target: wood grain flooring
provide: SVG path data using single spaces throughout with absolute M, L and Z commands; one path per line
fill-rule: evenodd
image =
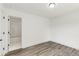
M 74 49 L 60 44 L 54 42 L 48 41 L 50 42 L 46 42 L 41 44 L 36 45 L 26 48 L 14 53 L 8 52 L 10 53 L 5 55 L 7 56 L 79 56 L 79 50 Z

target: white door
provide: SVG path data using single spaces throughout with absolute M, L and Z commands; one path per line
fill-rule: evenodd
M 10 40 L 9 51 L 15 50 L 18 49 L 22 48 L 21 47 L 21 41 L 22 43 L 21 38 L 21 30 L 22 32 L 21 27 L 22 27 L 21 24 L 21 18 L 17 17 L 10 16 L 9 18 L 10 20 L 10 31 L 9 29 L 10 33 Z
M 7 40 L 8 38 L 7 39 L 8 30 L 7 23 L 8 25 L 7 21 L 7 17 L 8 18 L 3 10 L 3 6 L 4 5 L 0 4 L 0 55 L 5 55 L 3 54 L 7 53 L 8 48 L 7 47 L 8 45 Z
M 1 30 L 2 28 L 1 32 L 2 44 L 2 54 L 5 55 L 6 54 L 8 49 L 7 48 L 8 44 L 7 43 L 7 32 L 8 34 L 7 27 L 7 17 L 6 16 L 2 16 L 1 23 L 2 23 L 1 26 Z

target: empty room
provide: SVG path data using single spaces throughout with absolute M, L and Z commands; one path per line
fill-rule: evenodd
M 79 3 L 0 3 L 0 56 L 79 56 Z

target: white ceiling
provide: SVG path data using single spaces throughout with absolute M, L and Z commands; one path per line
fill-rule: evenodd
M 59 17 L 59 16 L 67 14 L 73 12 L 77 10 L 79 10 L 79 4 L 77 3 L 59 3 L 54 7 L 56 8 L 48 8 L 48 3 L 7 3 L 5 4 L 4 2 L 4 6 L 7 8 L 9 8 L 17 10 L 24 12 L 28 13 L 26 12 L 31 13 L 32 13 L 37 15 L 49 18 Z

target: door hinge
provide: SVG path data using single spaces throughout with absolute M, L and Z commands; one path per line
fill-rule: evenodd
M 5 48 L 2 49 L 5 50 Z
M 10 32 L 7 33 L 10 34 Z
M 2 33 L 5 34 L 5 32 Z
M 8 21 L 10 20 L 9 18 Z
M 7 45 L 10 46 L 10 44 Z
M 3 40 L 1 39 L 0 39 L 1 42 Z
M 5 16 L 3 16 L 3 19 L 5 19 Z
M 5 16 L 3 16 L 3 19 L 5 19 Z

